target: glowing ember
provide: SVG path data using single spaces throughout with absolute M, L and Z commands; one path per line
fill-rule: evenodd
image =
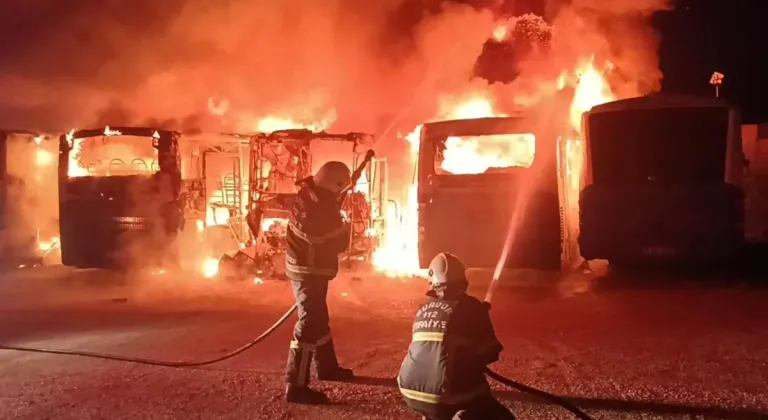
M 218 273 L 219 269 L 219 260 L 214 258 L 209 257 L 204 260 L 202 264 L 202 273 L 205 278 L 211 278 L 215 277 Z

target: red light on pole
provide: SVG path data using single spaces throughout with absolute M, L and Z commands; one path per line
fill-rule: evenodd
M 718 72 L 714 72 L 711 77 L 710 80 L 710 84 L 714 86 L 715 86 L 716 97 L 720 98 L 719 97 L 719 90 L 721 85 L 724 78 L 723 74 Z

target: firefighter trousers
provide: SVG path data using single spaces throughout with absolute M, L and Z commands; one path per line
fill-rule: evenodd
M 329 324 L 329 314 L 326 300 L 329 280 L 325 278 L 307 277 L 300 281 L 291 280 L 292 286 L 298 308 L 298 320 L 295 325 L 293 338 L 291 342 L 286 370 L 286 379 L 289 384 L 300 386 L 308 386 L 310 381 L 310 369 L 314 358 L 318 375 L 322 376 L 325 372 L 329 374 L 339 368 Z

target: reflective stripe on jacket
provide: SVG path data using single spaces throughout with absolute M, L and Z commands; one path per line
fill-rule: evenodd
M 491 392 L 484 375 L 484 366 L 496 360 L 502 347 L 496 338 L 487 310 L 478 300 L 464 293 L 451 299 L 439 299 L 433 295 L 417 312 L 413 326 L 412 340 L 398 376 L 398 386 L 407 403 L 412 406 L 427 405 L 462 405 Z
M 349 231 L 341 216 L 337 198 L 329 191 L 315 187 L 310 179 L 303 184 L 292 206 L 286 240 L 287 244 L 285 268 L 287 276 L 295 280 L 301 280 L 307 276 L 324 277 L 330 279 L 336 276 L 338 272 L 338 255 L 346 249 L 349 239 Z

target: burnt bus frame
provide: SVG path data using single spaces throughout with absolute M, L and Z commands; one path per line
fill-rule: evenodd
M 351 144 L 352 165 L 356 167 L 369 149 L 361 150 L 363 146 L 373 146 L 375 139 L 373 135 L 359 132 L 351 132 L 344 134 L 321 132 L 315 132 L 305 129 L 289 129 L 266 133 L 261 133 L 251 136 L 249 144 L 249 173 L 247 220 L 253 241 L 259 238 L 261 221 L 268 213 L 288 214 L 290 207 L 283 209 L 269 208 L 267 197 L 283 196 L 292 200 L 297 194 L 280 194 L 267 191 L 260 188 L 265 180 L 263 173 L 263 157 L 267 146 L 275 143 L 282 144 L 293 141 L 296 145 L 296 153 L 292 155 L 299 158 L 298 182 L 312 175 L 313 156 L 310 148 L 313 141 L 333 141 Z M 346 255 L 348 259 L 352 254 L 352 249 L 354 240 L 366 237 L 364 232 L 362 236 L 356 236 L 354 230 L 350 228 L 350 239 Z M 372 226 L 373 221 L 370 216 L 365 222 L 368 229 Z M 366 253 L 366 259 L 370 260 L 373 250 L 371 247 Z M 368 204 L 373 211 L 372 197 L 367 197 Z M 365 175 L 370 176 L 371 170 L 369 165 L 366 169 Z M 355 223 L 354 214 L 350 214 L 350 223 Z
M 157 149 L 158 157 L 159 174 L 164 174 L 169 177 L 173 199 L 169 204 L 169 212 L 165 214 L 166 218 L 178 214 L 179 218 L 178 223 L 168 223 L 179 227 L 173 235 L 181 228 L 183 220 L 183 204 L 180 197 L 182 184 L 181 169 L 181 160 L 178 142 L 181 134 L 177 132 L 147 127 L 109 127 L 110 131 L 121 134 L 108 134 L 106 128 L 77 130 L 62 134 L 59 138 L 58 187 L 62 260 L 63 265 L 69 265 L 84 268 L 115 268 L 105 254 L 97 264 L 88 264 L 84 265 L 78 261 L 69 261 L 73 259 L 67 249 L 67 244 L 64 238 L 64 219 L 62 211 L 68 199 L 67 192 L 69 161 L 69 155 L 72 150 L 74 140 L 103 136 L 116 137 L 129 136 L 144 137 L 151 139 L 153 147 Z M 75 256 L 74 260 L 81 260 Z
M 440 187 L 435 185 L 436 177 L 440 177 L 435 168 L 436 147 L 439 142 L 433 139 L 454 136 L 490 135 L 529 132 L 535 135 L 535 150 L 536 156 L 531 166 L 527 168 L 516 167 L 508 168 L 513 173 L 526 174 L 536 180 L 538 186 L 529 191 L 532 195 L 545 196 L 551 199 L 553 206 L 547 206 L 547 210 L 537 222 L 546 230 L 551 224 L 553 233 L 550 243 L 546 245 L 540 244 L 540 250 L 552 257 L 524 257 L 516 262 L 513 255 L 508 256 L 504 264 L 504 268 L 531 268 L 547 270 L 560 270 L 562 262 L 562 227 L 563 223 L 559 200 L 556 153 L 557 142 L 555 140 L 558 127 L 549 131 L 540 128 L 540 121 L 525 114 L 519 113 L 512 116 L 439 121 L 424 124 L 419 135 L 419 150 L 416 169 L 417 174 L 418 230 L 418 251 L 420 268 L 427 268 L 432 258 L 442 249 L 443 245 L 429 239 L 429 235 L 424 226 L 428 217 L 424 211 L 430 205 L 433 195 Z M 473 268 L 493 268 L 490 266 L 474 264 L 472 256 L 464 256 L 466 266 Z M 449 175 L 457 177 L 468 176 L 478 180 L 484 177 L 495 177 L 488 174 L 476 174 L 472 175 Z M 492 249 L 497 260 L 503 249 Z M 509 225 L 507 221 L 501 228 L 506 236 Z M 551 188 L 541 183 L 547 180 L 551 181 Z M 529 215 L 531 202 L 528 207 L 524 212 Z M 547 141 L 548 137 L 552 137 L 553 141 Z M 466 222 L 457 219 L 457 223 Z M 520 246 L 513 244 L 513 249 Z

